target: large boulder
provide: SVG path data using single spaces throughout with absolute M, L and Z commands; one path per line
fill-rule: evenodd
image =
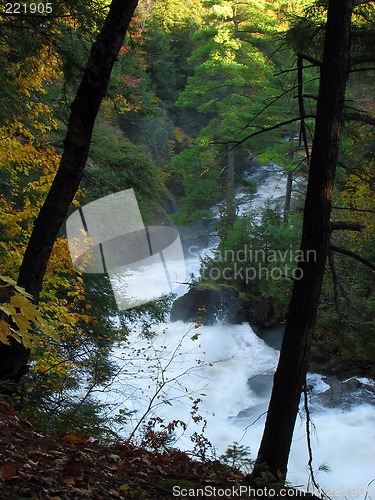
M 249 322 L 254 332 L 258 334 L 269 328 L 274 327 L 279 325 L 279 319 L 276 313 L 272 300 L 269 298 L 263 299 L 257 298 L 246 303 L 246 314 Z
M 355 377 L 343 381 L 335 378 L 326 377 L 322 380 L 330 386 L 322 393 L 316 395 L 313 401 L 324 406 L 333 408 L 338 407 L 345 409 L 350 409 L 353 405 L 366 403 L 371 405 L 375 405 L 375 387 L 371 382 L 367 383 L 366 379 L 359 379 Z
M 200 317 L 199 322 L 205 325 L 211 325 L 220 322 L 231 324 L 241 324 L 247 320 L 244 304 L 239 295 L 238 291 L 228 287 L 221 287 L 213 288 L 196 286 L 198 287 L 191 287 L 187 293 L 176 300 L 173 304 L 170 315 L 170 319 L 172 322 L 180 320 L 186 322 L 191 322 L 196 321 Z

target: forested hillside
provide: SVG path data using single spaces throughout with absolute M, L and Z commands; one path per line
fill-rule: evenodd
M 374 91 L 375 3 L 370 0 L 269 1 L 265 0 L 144 0 L 140 1 L 58 0 L 48 3 L 0 2 L 0 64 L 0 389 L 4 414 L 14 411 L 31 422 L 37 432 L 77 436 L 112 444 L 133 414 L 122 406 L 114 419 L 114 409 L 97 397 L 115 384 L 120 371 L 112 352 L 121 345 L 131 352 L 129 370 L 144 353 L 130 344 L 134 329 L 151 342 L 158 325 L 166 321 L 176 295 L 168 294 L 134 308 L 119 312 L 108 275 L 80 272 L 73 267 L 65 223 L 73 212 L 102 197 L 133 188 L 145 226 L 175 226 L 181 235 L 187 258 L 214 238 L 215 245 L 201 255 L 200 270 L 185 280 L 188 288 L 240 304 L 242 317 L 261 336 L 270 325 L 286 328 L 265 431 L 257 460 L 246 461 L 243 447 L 221 459 L 230 466 L 250 465 L 251 481 L 260 486 L 284 484 L 293 431 L 302 389 L 307 399 L 307 370 L 338 377 L 375 377 L 375 264 L 374 145 L 375 106 Z M 159 427 L 152 400 L 141 422 L 152 418 L 144 429 L 142 447 L 165 453 L 180 421 Z M 261 176 L 269 167 L 276 168 L 283 191 L 279 199 L 256 204 Z M 197 458 L 205 461 L 204 418 L 199 414 L 197 398 L 191 397 L 191 419 L 202 425 L 202 434 L 194 437 Z M 206 302 L 198 306 L 195 327 L 205 324 Z M 1 472 L 4 482 L 15 476 Z M 218 484 L 217 470 L 212 469 L 213 481 Z M 230 481 L 237 479 L 224 469 Z

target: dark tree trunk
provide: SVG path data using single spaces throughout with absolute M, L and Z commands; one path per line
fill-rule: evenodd
M 329 2 L 323 60 L 321 67 L 320 86 L 316 117 L 316 122 L 305 205 L 301 249 L 305 257 L 305 262 L 298 263 L 302 278 L 294 282 L 292 297 L 278 367 L 275 374 L 273 389 L 264 431 L 253 475 L 259 477 L 265 465 L 275 478 L 285 479 L 290 448 L 302 389 L 306 376 L 308 357 L 314 328 L 329 245 L 331 204 L 339 145 L 345 89 L 347 79 L 350 44 L 350 31 L 352 0 L 330 0 Z M 311 251 L 315 252 L 315 260 Z
M 283 214 L 283 220 L 286 225 L 287 221 L 288 223 L 291 206 L 292 187 L 293 181 L 293 175 L 292 171 L 288 170 L 287 174 L 286 191 L 285 198 Z
M 95 120 L 107 88 L 113 66 L 116 60 L 135 9 L 139 0 L 113 0 L 107 17 L 95 43 L 93 44 L 82 80 L 71 108 L 71 112 L 64 144 L 64 150 L 58 170 L 46 199 L 35 222 L 19 273 L 18 284 L 24 288 L 34 297 L 35 302 L 38 302 L 43 279 L 51 251 L 59 231 L 64 221 L 80 183 L 87 160 Z M 12 347 L 0 344 L 0 365 L 9 366 L 9 360 L 16 358 L 7 372 L 12 372 L 12 380 L 18 380 L 25 371 L 29 353 L 27 349 L 20 347 L 17 351 Z M 17 360 L 21 363 L 16 374 L 14 366 Z M 4 371 L 1 375 L 3 379 L 8 380 L 8 375 Z
M 71 112 L 64 144 L 64 149 L 59 168 L 46 199 L 35 222 L 33 231 L 30 238 L 19 273 L 18 284 L 23 287 L 38 301 L 40 291 L 46 268 L 52 248 L 79 186 L 87 160 L 94 124 L 103 98 L 107 88 L 113 66 L 116 60 L 126 32 L 138 2 L 134 0 L 127 1 L 121 0 L 113 0 L 109 12 L 102 29 L 96 41 L 93 45 L 84 74 L 75 99 L 71 107 Z

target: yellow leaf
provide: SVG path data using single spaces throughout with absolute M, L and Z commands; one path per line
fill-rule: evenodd
M 14 314 L 13 317 L 14 322 L 16 323 L 20 330 L 20 334 L 21 336 L 25 336 L 26 332 L 30 329 L 31 329 L 31 325 L 29 321 L 26 317 L 21 314 Z
M 9 325 L 4 321 L 2 320 L 0 320 L 0 340 L 3 344 L 10 345 L 9 338 L 8 338 L 11 333 Z
M 15 308 L 13 307 L 9 304 L 0 304 L 0 309 L 8 315 L 12 316 L 17 313 L 16 312 Z

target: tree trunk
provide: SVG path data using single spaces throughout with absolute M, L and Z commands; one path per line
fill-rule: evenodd
M 314 328 L 329 245 L 331 205 L 341 129 L 350 47 L 350 31 L 352 0 L 329 0 L 323 59 L 321 67 L 320 86 L 317 107 L 315 134 L 313 144 L 304 213 L 301 248 L 306 259 L 298 264 L 300 279 L 295 279 L 279 362 L 274 378 L 274 383 L 266 423 L 253 474 L 258 479 L 264 470 L 268 470 L 275 478 L 285 480 L 290 449 L 302 389 L 306 377 L 308 358 Z
M 38 301 L 40 291 L 46 268 L 52 248 L 79 186 L 87 160 L 94 125 L 99 108 L 107 88 L 113 66 L 116 60 L 134 11 L 137 5 L 137 0 L 113 0 L 109 12 L 102 29 L 96 41 L 93 45 L 84 74 L 75 99 L 71 107 L 71 112 L 64 144 L 64 149 L 59 168 L 46 199 L 35 222 L 33 231 L 30 238 L 19 273 L 18 284 L 23 287 Z
M 55 241 L 73 200 L 82 178 L 88 155 L 95 120 L 108 85 L 113 66 L 116 60 L 135 9 L 139 0 L 113 0 L 103 26 L 91 50 L 86 69 L 84 73 L 74 101 L 71 107 L 71 112 L 64 144 L 64 150 L 58 170 L 45 201 L 35 222 L 19 273 L 18 284 L 33 296 L 37 304 L 46 268 Z M 0 344 L 0 365 L 8 366 L 8 371 L 15 382 L 24 374 L 29 354 L 27 349 L 18 346 L 17 353 L 13 347 Z M 16 360 L 20 362 L 16 374 L 14 365 Z M 7 373 L 3 372 L 1 376 L 3 380 L 8 380 Z M 9 366 L 9 361 L 15 357 L 15 361 Z
M 286 191 L 285 198 L 283 214 L 283 218 L 284 224 L 288 223 L 291 206 L 292 187 L 293 181 L 293 175 L 292 171 L 288 170 L 287 173 Z

